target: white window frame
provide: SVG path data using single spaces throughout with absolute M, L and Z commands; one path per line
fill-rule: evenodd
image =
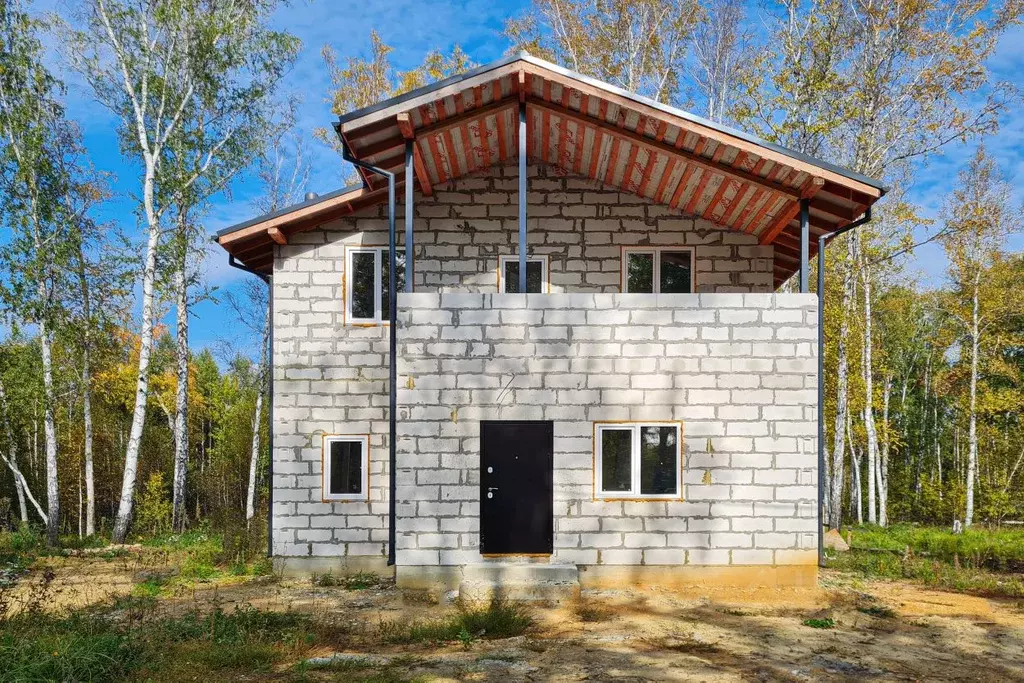
M 369 497 L 369 435 L 324 435 L 322 445 L 322 498 L 323 502 L 367 501 Z M 362 447 L 362 472 L 361 491 L 357 493 L 330 493 L 329 486 L 331 471 L 330 444 L 338 442 L 345 443 L 360 443 Z
M 628 259 L 631 254 L 651 254 L 653 258 L 653 292 L 640 292 L 660 294 L 660 256 L 662 251 L 679 252 L 689 252 L 691 261 L 690 278 L 690 287 L 691 293 L 696 293 L 695 275 L 696 267 L 695 252 L 692 247 L 670 246 L 648 247 L 624 247 L 622 252 L 620 265 L 621 279 L 621 292 L 630 293 L 628 287 Z
M 389 251 L 389 246 L 350 246 L 345 248 L 345 318 L 346 324 L 362 325 L 385 325 L 389 324 L 387 313 L 383 308 L 382 284 L 383 280 L 383 253 Z M 367 318 L 358 318 L 353 315 L 352 308 L 352 302 L 354 291 L 353 263 L 354 255 L 362 253 L 375 253 L 374 264 L 374 316 Z M 404 253 L 404 249 L 396 247 L 396 253 Z
M 594 499 L 599 500 L 679 500 L 683 499 L 682 478 L 682 452 L 683 430 L 681 422 L 646 421 L 642 422 L 594 422 Z M 676 492 L 672 494 L 641 494 L 641 471 L 640 448 L 641 432 L 644 427 L 667 427 L 676 428 Z M 631 440 L 631 486 L 629 491 L 604 491 L 603 482 L 603 435 L 604 431 L 630 431 L 632 435 Z
M 527 262 L 541 262 L 542 274 L 541 293 L 546 294 L 550 293 L 549 270 L 549 261 L 547 255 L 527 255 Z M 518 255 L 499 255 L 498 272 L 498 293 L 505 294 L 505 277 L 504 275 L 506 263 L 513 262 L 518 263 L 519 259 Z

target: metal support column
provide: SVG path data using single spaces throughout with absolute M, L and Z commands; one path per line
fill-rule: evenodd
M 393 566 L 396 561 L 396 512 L 397 426 L 396 403 L 397 381 L 397 340 L 396 336 L 397 320 L 396 251 L 396 183 L 394 173 L 371 165 L 354 157 L 342 138 L 342 158 L 355 166 L 386 178 L 388 185 L 389 277 L 388 290 L 389 350 L 389 487 L 388 566 Z M 411 185 L 412 180 L 407 175 L 406 184 Z
M 519 274 L 518 291 L 525 294 L 527 290 L 527 155 L 526 104 L 524 100 L 519 103 L 519 185 L 518 189 L 519 195 Z
M 410 139 L 406 141 L 405 160 L 405 287 L 405 292 L 409 293 L 413 292 L 414 262 L 413 254 L 414 250 L 413 224 L 414 210 L 414 140 Z
M 799 284 L 801 293 L 809 293 L 809 208 L 810 200 L 805 198 L 800 200 L 800 275 Z
M 397 371 L 396 363 L 397 355 L 397 340 L 396 336 L 397 320 L 396 246 L 396 222 L 395 218 L 396 196 L 395 179 L 392 173 L 388 178 L 389 242 L 389 289 L 388 293 L 389 313 L 389 494 L 389 546 L 388 565 L 393 566 L 396 562 L 396 532 L 395 525 L 396 515 L 397 417 L 396 413 Z
M 824 501 L 826 469 L 825 456 L 824 388 L 824 330 L 826 251 L 826 245 L 829 235 L 822 235 L 818 238 L 817 277 L 818 319 L 818 339 L 817 366 L 818 380 L 817 384 L 818 438 L 818 504 L 817 508 L 818 530 L 818 550 L 819 566 L 824 566 Z

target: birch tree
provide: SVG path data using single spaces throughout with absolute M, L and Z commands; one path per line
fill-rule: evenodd
M 567 66 L 575 71 L 607 81 L 622 88 L 668 104 L 680 104 L 689 44 L 702 11 L 697 0 L 622 0 L 618 2 L 605 2 L 601 0 L 534 0 L 525 15 L 506 22 L 505 33 L 512 44 L 512 50 L 526 50 L 536 55 Z
M 4 221 L 11 229 L 11 237 L 3 252 L 2 261 L 9 275 L 2 286 L 3 300 L 13 323 L 33 325 L 37 328 L 43 384 L 42 410 L 47 486 L 47 540 L 50 545 L 57 545 L 60 520 L 53 345 L 53 334 L 63 315 L 61 293 L 67 285 L 63 276 L 69 260 L 67 217 L 62 213 L 63 199 L 71 188 L 64 170 L 63 159 L 77 148 L 73 127 L 65 120 L 60 98 L 62 86 L 43 65 L 38 23 L 28 17 L 20 2 L 9 2 L 0 7 L 0 91 L 0 127 L 4 190 L 3 197 Z
M 949 262 L 947 275 L 954 290 L 946 302 L 946 311 L 959 325 L 961 333 L 960 353 L 969 359 L 969 394 L 967 402 L 968 432 L 966 472 L 966 500 L 964 512 L 964 527 L 970 527 L 974 520 L 976 479 L 979 466 L 978 387 L 981 371 L 980 358 L 990 330 L 1012 313 L 1020 311 L 1019 293 L 992 278 L 992 269 L 1001 259 L 1006 238 L 1012 231 L 1019 230 L 1024 214 L 1020 208 L 1011 205 L 1011 188 L 1002 177 L 994 162 L 981 145 L 968 166 L 959 174 L 958 184 L 945 208 L 949 228 L 943 242 Z
M 89 0 L 80 15 L 80 29 L 68 29 L 72 60 L 91 85 L 96 96 L 118 119 L 122 148 L 137 165 L 140 183 L 139 210 L 146 237 L 141 272 L 141 339 L 132 422 L 125 449 L 124 468 L 119 506 L 112 536 L 117 543 L 125 540 L 132 514 L 140 446 L 145 420 L 154 332 L 158 252 L 168 210 L 174 199 L 202 180 L 240 138 L 253 135 L 263 123 L 263 109 L 298 48 L 293 36 L 268 29 L 265 22 L 278 3 L 274 0 Z M 171 158 L 173 140 L 189 139 L 193 144 L 177 146 L 188 158 Z M 185 178 L 175 169 L 192 169 Z
M 388 98 L 464 72 L 476 66 L 457 43 L 448 54 L 436 49 L 429 52 L 418 67 L 405 71 L 395 69 L 390 56 L 395 49 L 385 43 L 377 31 L 370 30 L 370 55 L 368 59 L 351 55 L 342 61 L 334 48 L 328 45 L 322 48 L 321 54 L 332 84 L 332 90 L 324 99 L 330 104 L 332 113 L 339 115 L 375 104 Z M 341 154 L 341 143 L 333 129 L 317 128 L 314 132 L 315 138 Z
M 910 182 L 909 166 L 950 145 L 994 132 L 1012 97 L 1012 86 L 992 80 L 985 63 L 1008 28 L 1020 21 L 1021 1 L 1009 0 L 994 6 L 951 0 L 932 0 L 913 4 L 860 0 L 850 3 L 833 0 L 782 0 L 766 7 L 765 22 L 773 29 L 758 59 L 745 61 L 741 96 L 733 111 L 737 122 L 795 150 L 829 158 L 866 175 L 899 184 Z M 850 380 L 846 362 L 847 342 L 841 338 L 835 348 L 840 354 L 835 380 L 826 377 L 827 391 L 836 395 L 829 485 L 831 524 L 842 520 L 835 506 L 842 456 Z M 872 261 L 891 259 L 895 253 L 909 251 L 908 233 L 881 236 L 888 250 L 874 250 Z M 896 191 L 879 207 L 875 215 L 897 214 L 901 224 L 915 211 Z M 844 293 L 841 306 L 833 307 L 831 315 L 853 316 L 855 300 Z M 831 259 L 831 269 L 854 268 L 854 278 L 864 280 L 856 265 L 843 262 L 842 256 Z M 868 447 L 869 466 L 877 449 Z M 869 269 L 869 278 L 879 269 Z
M 727 119 L 740 91 L 746 62 L 755 58 L 752 46 L 752 36 L 741 27 L 745 18 L 745 5 L 739 0 L 712 0 L 706 8 L 704 18 L 695 27 L 691 45 L 691 49 L 696 68 L 690 70 L 689 74 L 697 94 L 705 103 L 705 114 L 710 120 L 722 122 Z
M 8 409 L 8 403 L 3 381 L 0 378 L 0 422 L 6 442 L 7 454 L 0 453 L 0 457 L 11 472 L 14 480 L 19 506 L 20 517 L 22 524 L 28 524 L 29 519 L 26 499 L 32 504 L 43 523 L 48 524 L 47 515 L 38 502 L 37 498 L 33 495 L 28 483 L 20 469 L 18 462 L 18 444 L 12 429 Z

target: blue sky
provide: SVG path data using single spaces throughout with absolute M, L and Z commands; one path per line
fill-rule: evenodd
M 518 14 L 529 4 L 527 0 L 297 0 L 277 12 L 272 23 L 297 35 L 304 46 L 285 86 L 301 98 L 298 125 L 307 142 L 313 166 L 307 190 L 324 193 L 342 185 L 341 167 L 335 153 L 312 138 L 313 129 L 328 125 L 334 118 L 325 99 L 331 86 L 319 51 L 330 44 L 341 57 L 368 54 L 370 29 L 376 29 L 394 50 L 392 57 L 396 69 L 416 67 L 430 49 L 448 50 L 458 42 L 477 64 L 500 58 L 508 46 L 500 31 L 506 18 Z M 118 151 L 115 124 L 107 111 L 93 101 L 86 87 L 63 69 L 69 80 L 68 114 L 80 122 L 92 162 L 99 168 L 114 173 L 116 198 L 102 209 L 103 217 L 120 222 L 129 233 L 137 227 L 131 196 L 139 187 L 137 166 L 125 163 Z M 974 151 L 974 144 L 952 147 L 917 170 L 911 196 L 931 216 L 939 216 L 943 197 L 950 191 L 958 170 Z M 239 329 L 226 305 L 208 301 L 196 305 L 191 323 L 192 344 L 196 347 L 220 347 L 224 341 L 242 350 L 251 350 L 251 340 Z M 1024 194 L 1024 121 L 1019 108 L 1003 119 L 1001 133 L 985 143 L 1017 190 L 1018 201 Z M 243 175 L 234 183 L 229 197 L 218 198 L 205 223 L 210 233 L 255 215 L 251 202 L 260 188 L 251 176 Z M 1017 27 L 1004 38 L 989 65 L 996 79 L 1013 81 L 1024 90 L 1024 27 Z M 211 247 L 205 266 L 209 283 L 218 288 L 216 296 L 239 287 L 241 280 L 252 276 L 227 267 L 227 255 L 217 247 Z M 926 282 L 938 282 L 946 263 L 940 247 L 929 245 L 919 249 L 911 265 Z M 34 7 L 41 12 L 64 6 L 62 0 L 38 0 Z M 1016 236 L 1010 246 L 1017 250 L 1024 248 L 1024 240 Z

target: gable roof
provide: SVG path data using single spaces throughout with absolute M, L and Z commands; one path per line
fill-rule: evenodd
M 758 236 L 760 243 L 774 245 L 776 284 L 785 280 L 799 267 L 799 199 L 810 198 L 812 254 L 816 247 L 816 236 L 848 225 L 886 192 L 876 180 L 662 104 L 522 53 L 341 116 L 334 126 L 347 149 L 355 158 L 396 173 L 396 181 L 404 185 L 404 141 L 414 139 L 414 180 L 424 194 L 456 178 L 517 156 L 519 102 L 526 102 L 528 157 L 665 204 L 687 215 L 701 216 L 726 227 Z M 227 229 L 217 234 L 217 241 L 251 268 L 269 273 L 274 243 L 286 243 L 288 234 L 314 227 L 363 207 L 386 201 L 386 182 L 381 177 L 361 171 L 363 183 Z

